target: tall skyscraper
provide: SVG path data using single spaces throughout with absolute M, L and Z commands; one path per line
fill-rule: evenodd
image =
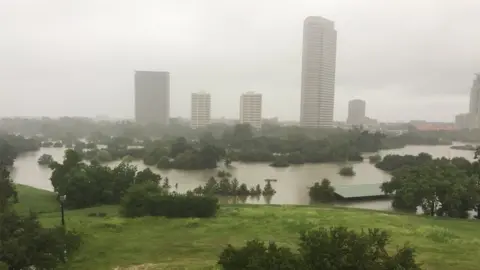
M 170 116 L 170 79 L 169 72 L 143 71 L 135 71 L 135 121 L 141 124 L 156 123 L 166 125 L 168 125 Z
M 314 128 L 323 127 L 331 127 L 333 122 L 335 82 L 336 54 L 336 49 L 337 33 L 334 27 L 334 22 L 321 17 L 307 17 L 304 22 L 303 35 L 302 70 L 301 95 L 301 113 L 300 122 L 301 126 Z
M 473 82 L 473 85 L 471 89 L 470 96 L 470 105 L 469 107 L 470 121 L 469 127 L 472 128 L 479 128 L 480 126 L 480 122 L 479 124 L 480 118 L 480 73 L 477 73 Z
M 366 119 L 366 102 L 363 100 L 358 99 L 354 99 L 354 100 L 349 101 L 348 110 L 347 124 L 354 125 L 363 125 Z
M 260 129 L 262 125 L 262 94 L 252 92 L 248 92 L 241 95 L 240 102 L 240 122 L 249 124 L 256 129 Z
M 204 127 L 210 124 L 211 112 L 211 97 L 209 93 L 201 92 L 196 93 L 192 93 L 191 100 L 191 127 L 195 129 L 197 128 Z

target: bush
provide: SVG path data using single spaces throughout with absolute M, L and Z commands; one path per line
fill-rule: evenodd
M 415 262 L 415 253 L 413 249 L 407 246 L 399 249 L 396 254 L 389 255 L 386 250 L 386 244 L 389 243 L 390 238 L 386 231 L 382 231 L 378 229 L 370 229 L 366 232 L 359 232 L 351 231 L 344 227 L 334 227 L 329 229 L 321 228 L 300 233 L 300 243 L 298 252 L 294 253 L 288 248 L 278 247 L 273 241 L 266 247 L 264 243 L 257 240 L 249 241 L 243 248 L 235 248 L 230 245 L 220 254 L 218 263 L 224 270 L 251 269 L 322 269 L 326 270 L 341 269 L 365 269 L 388 270 L 400 269 L 407 270 L 415 270 L 420 269 L 420 265 Z
M 253 240 L 247 242 L 245 247 L 239 248 L 238 249 L 230 245 L 221 253 L 218 263 L 220 265 L 226 270 L 249 269 L 262 269 L 267 270 L 271 269 L 280 270 L 291 270 L 304 269 L 300 264 L 301 261 L 298 255 L 293 253 L 289 248 L 278 247 L 273 241 L 267 247 L 264 243 L 257 240 Z
M 44 166 L 48 166 L 54 162 L 54 160 L 52 156 L 48 154 L 42 154 L 44 155 L 40 156 L 37 162 L 40 165 Z
M 353 171 L 353 167 L 347 166 L 346 167 L 342 167 L 339 171 L 339 174 L 343 176 L 354 176 L 355 174 L 354 169 Z
M 211 197 L 188 195 L 169 194 L 157 185 L 150 183 L 144 184 L 136 184 L 129 188 L 121 203 L 121 213 L 127 217 L 153 216 L 176 217 L 197 217 L 202 218 L 215 216 L 218 208 L 218 199 Z
M 313 186 L 309 188 L 309 195 L 311 200 L 316 202 L 320 202 L 327 203 L 335 201 L 335 191 L 334 187 L 331 186 L 331 182 L 327 179 L 323 179 L 320 185 L 317 181 Z
M 0 261 L 8 265 L 10 269 L 56 269 L 60 262 L 65 260 L 70 257 L 79 247 L 81 243 L 81 236 L 77 233 L 73 231 L 66 231 L 63 227 L 47 228 L 43 228 L 35 215 L 32 213 L 28 216 L 21 216 L 13 211 L 7 211 L 0 214 Z
M 286 157 L 280 156 L 275 158 L 274 162 L 273 162 L 268 166 L 275 167 L 288 167 L 290 165 Z

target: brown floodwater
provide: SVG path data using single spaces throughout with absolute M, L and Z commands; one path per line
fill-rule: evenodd
M 364 162 L 350 163 L 356 173 L 354 177 L 345 177 L 338 174 L 339 169 L 346 164 L 342 163 L 310 164 L 292 166 L 285 168 L 274 168 L 265 163 L 250 164 L 246 163 L 232 163 L 230 168 L 217 168 L 227 170 L 242 183 L 252 186 L 259 184 L 263 187 L 266 179 L 278 179 L 272 183 L 277 192 L 268 203 L 264 198 L 257 199 L 248 197 L 246 203 L 262 204 L 266 203 L 277 204 L 298 204 L 302 205 L 309 204 L 308 188 L 316 182 L 320 182 L 323 178 L 327 178 L 331 181 L 333 186 L 379 183 L 390 180 L 389 174 L 377 169 L 368 162 L 368 157 Z M 15 182 L 46 190 L 52 190 L 49 178 L 51 174 L 51 169 L 37 165 L 37 159 L 43 154 L 51 154 L 57 162 L 62 160 L 65 148 L 42 148 L 41 150 L 21 155 L 16 159 L 12 176 Z M 163 177 L 168 177 L 172 186 L 178 185 L 178 192 L 185 192 L 205 183 L 209 177 L 214 176 L 217 170 L 184 171 L 180 170 L 160 170 L 153 166 L 146 166 L 140 161 L 131 162 L 140 169 L 148 167 Z M 391 154 L 398 154 L 403 155 L 410 154 L 415 155 L 425 151 L 435 157 L 464 157 L 473 161 L 473 151 L 450 149 L 450 146 L 408 146 L 401 149 L 379 151 L 380 156 Z M 381 210 L 390 210 L 390 200 L 376 201 L 354 202 L 345 205 L 352 207 Z M 108 163 L 109 167 L 117 165 L 120 161 Z

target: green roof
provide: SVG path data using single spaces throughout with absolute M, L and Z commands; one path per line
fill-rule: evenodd
M 382 183 L 377 183 L 373 184 L 367 184 L 353 185 L 349 185 L 335 186 L 335 193 L 339 196 L 346 199 L 353 198 L 371 197 L 375 197 L 384 196 L 385 194 L 381 191 L 380 187 Z

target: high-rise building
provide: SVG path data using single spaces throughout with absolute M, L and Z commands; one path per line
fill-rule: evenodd
M 470 124 L 469 122 L 470 120 L 470 114 L 468 113 L 463 113 L 455 116 L 455 128 L 458 129 L 465 129 L 469 128 Z
M 321 17 L 307 17 L 304 22 L 303 35 L 302 68 L 301 97 L 301 113 L 300 122 L 301 126 L 314 128 L 323 127 L 331 127 L 333 123 L 335 85 L 336 51 L 337 32 L 334 27 L 334 22 Z
M 363 125 L 366 119 L 366 102 L 363 100 L 358 99 L 354 99 L 354 100 L 349 101 L 348 107 L 348 111 L 347 124 L 352 125 Z
M 191 127 L 195 129 L 197 128 L 204 127 L 210 124 L 211 112 L 211 97 L 209 93 L 201 92 L 196 93 L 192 93 L 191 100 Z
M 240 123 L 247 123 L 256 129 L 260 129 L 262 125 L 262 96 L 260 93 L 248 92 L 241 95 L 240 102 Z
M 168 125 L 170 116 L 170 79 L 169 72 L 143 71 L 135 71 L 135 121 L 141 124 L 156 123 L 166 125 Z
M 480 118 L 480 73 L 477 73 L 473 82 L 473 85 L 471 89 L 470 96 L 470 104 L 469 109 L 470 119 L 470 123 L 469 127 L 472 128 L 479 128 L 480 126 L 480 122 L 479 124 Z

